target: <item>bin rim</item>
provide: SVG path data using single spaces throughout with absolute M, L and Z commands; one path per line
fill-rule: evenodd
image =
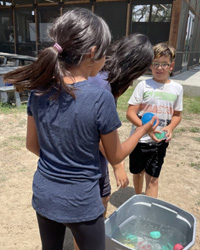
M 196 219 L 194 215 L 181 208 L 166 201 L 156 198 L 145 195 L 140 195 L 134 195 L 132 196 L 126 201 L 117 208 L 105 221 L 105 227 L 106 225 L 112 216 L 113 216 L 118 212 L 121 207 L 128 203 L 133 199 L 145 198 L 146 199 L 150 201 L 151 200 L 152 202 L 150 203 L 154 203 L 158 202 L 158 204 L 161 203 L 163 203 L 167 205 L 172 209 L 181 211 L 191 217 L 193 220 L 192 231 L 193 229 L 192 241 L 182 250 L 186 250 L 189 249 L 195 244 L 196 232 Z M 110 238 L 110 237 L 106 232 L 106 237 Z M 144 201 L 143 203 L 145 203 Z M 162 205 L 163 207 L 163 204 Z

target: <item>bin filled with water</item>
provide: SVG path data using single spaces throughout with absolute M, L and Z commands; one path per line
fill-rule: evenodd
M 125 250 L 129 249 L 142 250 L 174 250 L 189 249 L 195 244 L 196 221 L 195 217 L 191 214 L 171 204 L 164 201 L 143 195 L 135 195 L 128 200 L 123 204 L 105 221 L 106 237 L 106 250 Z

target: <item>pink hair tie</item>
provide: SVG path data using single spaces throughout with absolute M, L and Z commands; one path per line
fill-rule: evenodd
M 63 51 L 62 47 L 57 43 L 56 43 L 52 46 L 57 49 L 57 50 L 60 55 Z

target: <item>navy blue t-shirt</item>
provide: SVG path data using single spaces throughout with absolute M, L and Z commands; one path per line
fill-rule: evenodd
M 111 91 L 111 87 L 107 80 L 108 74 L 107 72 L 100 72 L 94 77 L 89 77 L 88 80 L 92 85 L 98 87 L 98 88 L 102 88 L 107 89 L 110 93 Z M 108 173 L 109 172 L 108 167 L 108 162 L 107 160 L 101 152 L 100 150 L 99 152 L 100 162 L 101 172 L 102 176 L 100 177 L 105 177 Z
M 99 146 L 100 134 L 107 134 L 117 129 L 121 124 L 117 113 L 113 96 L 107 90 L 94 87 L 86 81 L 73 84 L 76 89 L 76 99 L 73 99 L 67 92 L 62 92 L 58 99 L 54 100 L 49 99 L 49 94 L 41 96 L 37 96 L 32 92 L 29 99 L 28 106 L 28 115 L 33 116 L 36 124 L 40 147 L 40 156 L 37 170 L 34 176 L 33 185 L 33 196 L 32 203 L 35 210 L 40 214 L 52 220 L 65 223 L 72 223 L 93 220 L 103 213 L 104 207 L 101 201 L 99 187 L 99 179 L 101 175 L 99 159 Z

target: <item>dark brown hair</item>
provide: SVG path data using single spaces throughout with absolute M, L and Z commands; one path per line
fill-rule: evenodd
M 70 76 L 73 80 L 73 77 L 70 73 L 70 69 L 79 65 L 83 58 L 90 50 L 94 46 L 96 46 L 96 52 L 93 60 L 99 60 L 105 55 L 107 47 L 109 46 L 111 38 L 110 32 L 108 27 L 104 20 L 85 8 L 75 8 L 70 10 L 55 20 L 49 30 L 49 36 L 53 42 L 59 44 L 61 51 L 60 51 L 55 47 L 48 47 L 41 52 L 37 60 L 33 63 L 8 73 L 4 77 L 4 81 L 11 83 L 13 83 L 17 91 L 30 90 L 37 90 L 38 93 L 42 94 L 48 92 L 53 88 L 59 91 L 56 93 L 58 93 L 64 90 L 75 98 L 74 90 L 72 86 L 64 83 L 63 76 Z
M 116 98 L 123 94 L 132 83 L 135 80 L 139 77 L 148 69 L 152 62 L 153 58 L 153 48 L 147 36 L 143 35 L 144 34 L 135 33 L 121 39 L 110 45 L 107 53 L 106 60 L 105 64 L 102 71 L 108 72 L 108 81 L 111 85 L 112 93 Z

